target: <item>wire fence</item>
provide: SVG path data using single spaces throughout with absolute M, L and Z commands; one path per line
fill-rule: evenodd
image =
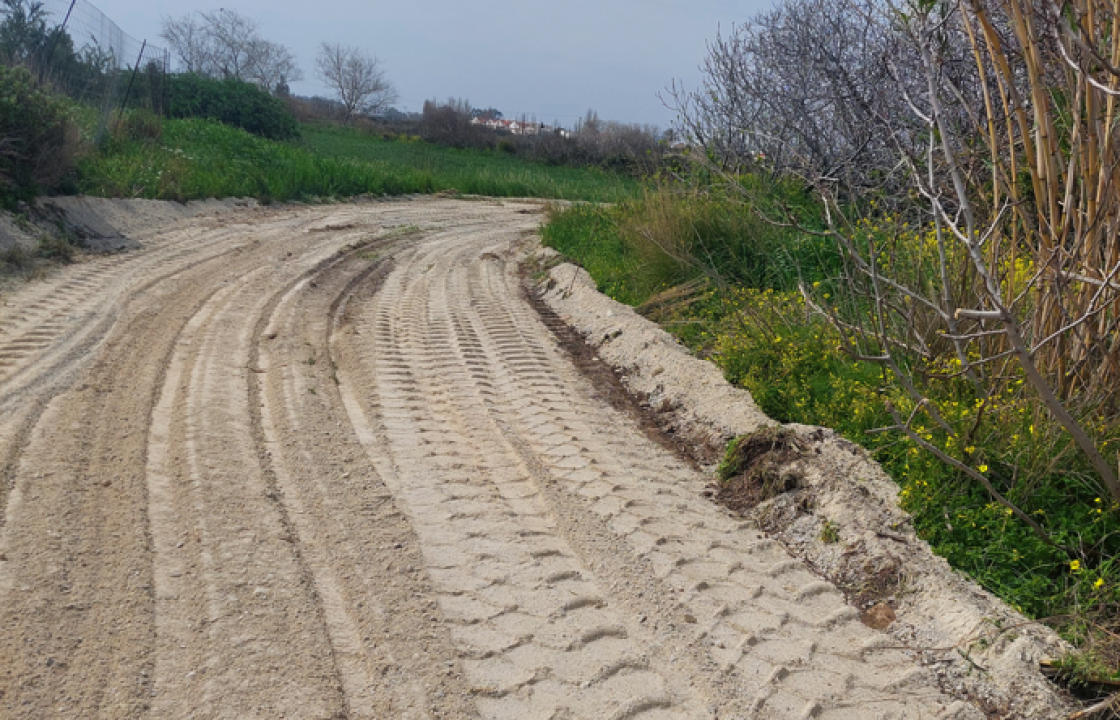
M 101 127 L 106 126 L 113 112 L 124 107 L 144 107 L 162 115 L 167 107 L 167 76 L 170 65 L 170 53 L 164 48 L 128 35 L 112 19 L 86 0 L 5 0 L 0 14 L 0 54 L 6 63 L 26 66 L 43 82 L 83 104 L 101 111 Z

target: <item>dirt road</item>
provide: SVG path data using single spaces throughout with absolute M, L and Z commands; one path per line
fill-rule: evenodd
M 255 209 L 141 233 L 142 251 L 84 262 L 0 298 L 0 718 L 892 718 L 977 717 L 975 709 L 947 698 L 890 638 L 864 626 L 839 592 L 774 543 L 700 496 L 707 477 L 651 439 L 579 372 L 522 294 L 516 255 L 540 221 L 539 205 L 428 199 L 308 208 Z

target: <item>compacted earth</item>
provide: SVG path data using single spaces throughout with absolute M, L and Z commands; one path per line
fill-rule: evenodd
M 527 296 L 519 268 L 542 217 L 539 203 L 428 198 L 311 207 L 247 208 L 125 228 L 140 249 L 86 259 L 0 293 L 0 718 L 893 718 L 984 717 L 976 704 L 946 694 L 915 654 L 864 623 L 842 593 L 774 539 L 703 496 L 711 477 L 651 435 L 578 369 Z

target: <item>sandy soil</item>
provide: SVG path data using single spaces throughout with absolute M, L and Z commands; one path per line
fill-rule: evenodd
M 579 368 L 526 298 L 519 269 L 541 215 L 537 203 L 428 199 L 272 209 L 117 219 L 139 251 L 91 258 L 0 297 L 0 718 L 980 718 L 982 708 L 949 692 L 919 652 L 864 624 L 840 590 L 788 547 L 702 495 L 711 477 L 655 437 Z

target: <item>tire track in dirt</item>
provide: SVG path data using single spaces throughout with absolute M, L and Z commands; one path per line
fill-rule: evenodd
M 5 508 L 5 523 L 0 532 L 0 655 L 8 660 L 1 679 L 0 715 L 12 717 L 134 717 L 146 711 L 152 661 L 151 576 L 144 470 L 148 414 L 172 347 L 166 331 L 182 326 L 213 290 L 187 282 L 173 303 L 162 304 L 157 297 L 133 297 L 146 310 L 133 312 L 124 307 L 120 329 L 98 342 L 98 352 L 74 390 L 52 397 L 40 394 L 31 405 L 35 423 L 17 435 L 13 490 Z M 199 270 L 214 272 L 204 263 Z
M 0 361 L 0 509 L 6 506 L 21 451 L 45 407 L 46 400 L 70 386 L 80 369 L 90 360 L 132 295 L 137 296 L 201 264 L 241 251 L 242 244 L 230 241 L 244 233 L 244 226 L 198 237 L 196 233 L 173 229 L 163 233 L 144 237 L 146 244 L 143 251 L 121 256 L 104 257 L 59 271 L 43 281 L 29 285 L 17 303 L 5 298 L 4 308 L 15 307 L 14 312 L 5 311 L 0 322 L 6 329 L 0 332 L 0 342 L 9 349 L 0 353 L 6 360 Z M 6 521 L 6 513 L 0 512 L 0 528 Z
M 54 380 L 23 372 L 0 383 L 0 405 L 24 414 L 28 428 L 0 424 L 0 458 L 12 483 L 0 540 L 0 716 L 18 718 L 387 718 L 951 717 L 955 712 L 912 662 L 854 619 L 837 592 L 784 552 L 698 497 L 704 479 L 598 398 L 524 299 L 509 254 L 539 222 L 533 203 L 426 200 L 257 211 L 249 223 L 196 224 L 175 230 L 120 266 L 72 269 L 77 294 L 56 302 L 29 290 L 27 315 L 3 325 L 27 364 L 61 368 Z M 67 316 L 67 302 L 87 302 L 94 314 Z
M 175 292 L 179 277 L 201 264 L 251 251 L 263 238 L 252 218 L 267 213 L 259 210 L 175 224 L 158 230 L 132 233 L 143 245 L 140 251 L 105 257 L 98 257 L 60 269 L 46 278 L 0 296 L 0 346 L 11 341 L 16 347 L 7 351 L 8 358 L 0 361 L 0 509 L 6 506 L 21 452 L 48 399 L 67 389 L 92 357 L 132 298 L 143 297 L 149 307 L 157 307 Z M 326 216 L 321 208 L 282 209 L 288 231 L 299 236 L 346 230 L 368 214 L 370 210 L 335 208 Z M 422 222 L 441 222 L 447 211 L 427 219 L 410 210 L 409 203 L 399 203 L 379 213 L 391 227 L 412 219 Z M 6 513 L 0 511 L 0 527 L 5 523 Z M 36 340 L 28 341 L 25 334 L 35 334 Z
M 470 382 L 459 361 L 443 297 L 424 280 L 429 276 L 440 277 L 458 258 L 441 246 L 438 253 L 402 260 L 377 297 L 374 313 L 354 320 L 359 336 L 372 342 L 374 354 L 363 359 L 370 375 L 361 393 L 376 393 L 375 406 L 351 398 L 354 423 L 370 428 L 362 436 L 377 439 L 369 450 L 391 454 L 388 484 L 406 508 L 415 528 L 447 618 L 483 717 L 667 717 L 697 714 L 694 700 L 673 697 L 664 678 L 651 669 L 631 641 L 624 623 L 607 605 L 605 595 L 557 535 L 523 467 L 498 438 L 486 437 L 485 417 L 450 390 Z M 402 277 L 417 280 L 404 287 Z M 343 394 L 353 391 L 345 380 Z M 424 274 L 409 272 L 426 266 Z
M 141 292 L 144 287 L 168 278 L 209 257 L 208 249 L 217 248 L 216 253 L 234 252 L 238 247 L 230 247 L 230 238 L 244 234 L 244 228 L 234 227 L 223 233 L 211 233 L 200 242 L 180 232 L 171 232 L 164 236 L 155 236 L 148 241 L 150 245 L 138 252 L 120 256 L 99 257 L 78 266 L 71 273 L 58 273 L 32 285 L 29 295 L 14 312 L 5 312 L 0 321 L 0 390 L 6 385 L 27 387 L 32 384 L 18 376 L 21 371 L 42 374 L 43 358 L 36 358 L 34 363 L 22 362 L 51 345 L 57 345 L 56 354 L 63 355 L 98 325 L 97 321 L 129 293 Z M 75 336 L 63 345 L 58 342 L 68 331 Z M 165 269 L 169 271 L 150 278 L 151 273 Z
M 434 602 L 425 583 L 411 530 L 352 434 L 340 404 L 326 345 L 335 305 L 343 291 L 380 274 L 384 265 L 372 261 L 374 254 L 387 254 L 400 237 L 375 244 L 371 251 L 359 251 L 289 289 L 258 327 L 261 372 L 252 407 L 261 407 L 258 436 L 263 460 L 275 483 L 277 497 L 300 540 L 301 554 L 323 604 L 324 615 L 347 703 L 349 718 L 468 717 L 471 708 Z M 377 562 L 379 572 L 370 573 L 370 562 Z M 369 557 L 369 549 L 378 550 L 379 559 Z
M 492 256 L 470 268 L 465 289 L 478 309 L 475 331 L 488 347 L 491 383 L 507 389 L 494 408 L 504 426 L 539 464 L 554 506 L 568 515 L 572 538 L 594 538 L 585 528 L 600 529 L 599 556 L 628 545 L 632 557 L 627 567 L 645 566 L 679 605 L 676 617 L 667 617 L 664 624 L 686 632 L 688 645 L 703 651 L 724 675 L 725 697 L 748 699 L 745 706 L 731 706 L 732 714 L 756 714 L 762 717 L 929 716 L 943 711 L 966 712 L 962 705 L 952 706 L 932 688 L 932 680 L 901 652 L 881 649 L 884 637 L 863 626 L 837 589 L 791 558 L 782 547 L 741 526 L 716 506 L 695 502 L 707 479 L 642 434 L 631 422 L 596 398 L 563 354 L 532 352 L 540 343 L 540 321 L 525 303 L 508 303 L 521 284 L 515 271 Z
M 331 242 L 276 266 L 256 268 L 216 294 L 181 334 L 169 377 L 153 420 L 153 440 L 149 453 L 149 476 L 156 484 L 149 496 L 154 548 L 157 647 L 153 713 L 159 717 L 238 717 L 274 715 L 296 706 L 310 717 L 332 717 L 344 708 L 315 593 L 309 585 L 298 554 L 298 544 L 273 500 L 252 440 L 248 396 L 252 331 L 273 289 L 336 250 Z M 175 485 L 181 492 L 163 492 L 163 485 Z
M 223 299 L 214 293 L 224 285 L 234 286 L 261 266 L 296 265 L 304 248 L 315 245 L 324 257 L 348 242 L 343 231 L 315 233 L 308 223 L 344 225 L 356 217 L 377 218 L 369 207 L 280 210 L 248 230 L 209 242 L 196 225 L 181 231 L 200 250 L 171 268 L 162 267 L 131 275 L 127 292 L 114 285 L 106 290 L 111 321 L 87 358 L 71 357 L 72 382 L 4 389 L 0 403 L 13 403 L 30 421 L 28 428 L 3 427 L 13 490 L 4 507 L 5 523 L 0 530 L 0 658 L 0 717 L 138 717 L 149 712 L 156 656 L 182 648 L 157 647 L 152 570 L 168 557 L 152 557 L 148 523 L 148 418 L 157 402 L 181 332 L 191 318 Z M 227 372 L 248 373 L 202 358 L 188 375 L 210 389 L 189 392 L 195 417 L 183 416 L 182 447 L 175 459 L 189 460 L 185 440 L 194 441 L 201 474 L 222 466 L 225 458 L 202 455 L 232 416 L 228 403 L 246 405 L 245 382 L 238 397 L 229 396 L 220 377 Z M 260 684 L 287 701 L 303 690 L 263 664 L 241 663 L 242 672 L 220 688 L 218 701 L 237 708 L 241 685 Z M 225 549 L 251 545 L 250 535 L 215 538 L 212 561 L 232 575 L 242 572 Z M 403 203 L 384 207 L 390 226 L 395 215 L 427 223 L 431 214 L 424 203 Z M 278 612 L 319 617 L 314 604 L 277 602 Z M 221 600 L 239 612 L 252 607 L 237 580 L 235 591 Z M 161 697 L 162 707 L 189 708 L 196 697 Z M 221 356 L 231 335 L 206 345 L 206 352 Z M 231 307 L 224 322 L 251 335 Z M 337 677 L 329 668 L 320 674 L 337 698 Z M 249 459 L 257 461 L 247 421 L 238 431 L 250 444 Z M 234 652 L 249 655 L 257 639 L 250 638 Z M 208 634 L 202 622 L 190 628 L 195 638 Z M 309 643 L 328 644 L 320 628 Z M 4 298 L 20 306 L 20 293 Z M 263 716 L 250 709 L 242 717 Z M 337 701 L 330 713 L 343 712 Z M 285 713 L 300 704 L 288 702 Z M 455 215 L 450 207 L 441 216 Z
M 580 718 L 658 708 L 675 717 L 700 715 L 704 706 L 721 716 L 796 717 L 907 717 L 968 716 L 971 710 L 940 695 L 924 672 L 903 652 L 882 648 L 885 637 L 863 626 L 836 588 L 822 581 L 782 549 L 697 497 L 706 480 L 596 398 L 520 295 L 519 279 L 500 259 L 515 242 L 488 234 L 465 246 L 433 241 L 402 257 L 381 290 L 353 320 L 364 341 L 343 377 L 356 426 L 367 425 L 366 444 L 381 453 L 387 445 L 394 461 L 392 489 L 409 510 L 445 608 L 471 631 L 455 630 L 468 677 L 487 698 L 479 700 L 484 715 L 495 717 L 546 716 L 560 708 Z M 555 634 L 554 623 L 571 639 L 581 631 L 626 642 L 613 659 L 617 667 L 663 668 L 697 692 L 673 694 L 664 678 L 649 681 L 649 696 L 626 705 L 594 693 L 595 674 L 563 688 L 551 674 L 564 663 L 547 644 L 534 646 L 535 637 Z M 579 583 L 570 593 L 577 606 L 594 606 L 611 621 L 590 617 L 565 628 L 562 613 L 542 612 L 533 620 L 517 617 L 535 604 L 541 578 Z M 541 577 L 524 574 L 540 557 L 555 557 L 563 567 Z

